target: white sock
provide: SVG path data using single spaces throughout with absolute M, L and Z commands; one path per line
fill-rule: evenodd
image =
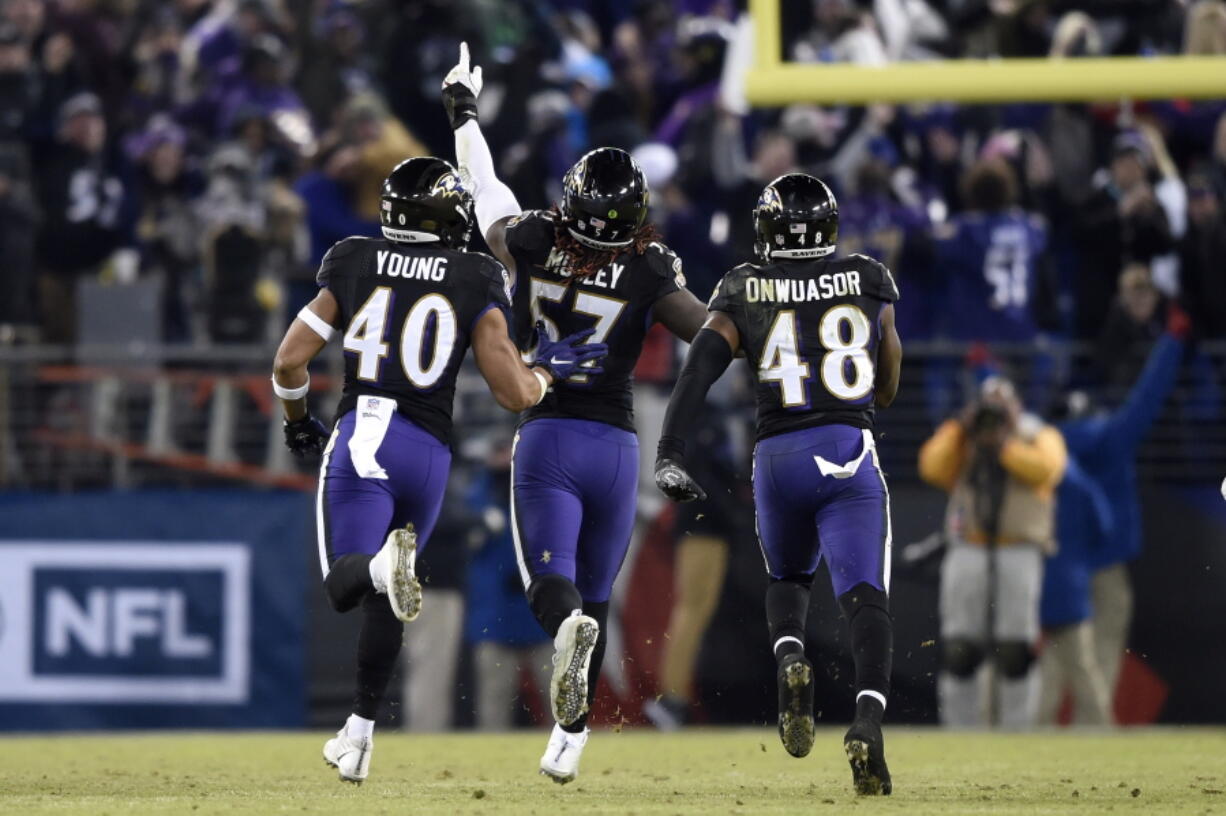
M 1037 707 L 1039 695 L 1038 673 L 1032 669 L 1024 677 L 1017 679 L 1002 678 L 999 687 L 999 703 L 1000 723 L 1005 728 L 1015 730 L 1026 730 L 1034 727 L 1037 715 Z
M 346 722 L 345 732 L 347 736 L 354 738 L 372 738 L 375 723 L 374 720 L 363 718 L 356 714 L 351 714 Z
M 942 724 L 954 728 L 971 728 L 983 725 L 982 713 L 980 701 L 980 681 L 978 673 L 968 678 L 959 678 L 943 671 L 938 678 L 938 694 L 940 719 Z
M 386 593 L 386 587 L 384 577 L 381 571 L 376 569 L 376 564 L 379 560 L 377 555 L 372 558 L 368 564 L 368 571 L 375 591 L 381 594 Z

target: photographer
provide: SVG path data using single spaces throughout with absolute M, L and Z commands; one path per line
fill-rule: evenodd
M 1032 415 L 1024 414 L 1012 383 L 994 376 L 983 383 L 978 399 L 966 407 L 959 418 L 946 421 L 922 447 L 919 458 L 920 477 L 950 493 L 945 527 L 950 545 L 942 566 L 940 601 L 943 666 L 939 689 L 942 722 L 954 726 L 972 726 L 984 723 L 977 672 L 990 653 L 999 678 L 998 705 L 987 705 L 988 720 L 1016 729 L 1033 724 L 1038 693 L 1031 671 L 1039 628 L 1038 613 L 1044 554 L 1054 549 L 1054 492 L 1063 475 L 1068 455 L 1060 432 Z

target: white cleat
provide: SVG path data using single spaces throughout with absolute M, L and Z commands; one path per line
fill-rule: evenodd
M 346 730 L 343 726 L 335 737 L 326 742 L 323 749 L 323 756 L 327 764 L 338 769 L 340 780 L 360 785 L 368 776 L 371 755 L 373 751 L 373 739 L 369 737 L 351 737 L 346 734 Z
M 370 571 L 376 593 L 387 594 L 395 616 L 404 623 L 412 622 L 419 615 L 422 605 L 422 589 L 415 573 L 417 541 L 413 525 L 409 524 L 405 528 L 393 530 L 389 535 L 384 545 L 370 562 Z
M 552 779 L 555 783 L 565 784 L 577 778 L 579 762 L 590 733 L 586 727 L 581 733 L 567 733 L 560 725 L 555 724 L 546 749 L 540 761 L 540 773 Z
M 573 615 L 562 622 L 554 640 L 553 670 L 550 686 L 550 704 L 555 721 L 563 725 L 570 725 L 588 711 L 588 675 L 592 654 L 599 635 L 599 624 L 592 617 L 584 615 Z

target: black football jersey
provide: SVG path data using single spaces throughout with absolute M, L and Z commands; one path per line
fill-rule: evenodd
M 708 309 L 727 313 L 734 322 L 757 385 L 758 439 L 823 424 L 844 424 L 870 429 L 873 423 L 877 350 L 881 338 L 879 315 L 886 304 L 898 301 L 899 292 L 888 268 L 861 254 L 844 258 L 775 262 L 764 265 L 744 264 L 727 273 L 714 292 Z
M 680 259 L 663 244 L 653 242 L 644 254 L 624 253 L 594 275 L 583 278 L 572 278 L 565 267 L 565 257 L 555 246 L 555 231 L 561 228 L 550 211 L 529 211 L 509 222 L 505 242 L 516 263 L 516 282 L 513 296 L 516 338 L 521 350 L 529 352 L 534 341 L 533 328 L 538 319 L 544 320 L 549 333 L 556 339 L 593 327 L 596 331 L 586 342 L 609 344 L 609 354 L 600 364 L 604 372 L 597 375 L 578 374 L 551 389 L 545 400 L 525 413 L 523 420 L 545 417 L 587 419 L 633 431 L 632 376 L 647 332 L 653 322 L 652 309 L 657 300 L 680 289 L 684 284 Z
M 485 254 L 447 249 L 439 244 L 403 244 L 380 239 L 352 237 L 335 244 L 323 258 L 316 282 L 330 290 L 339 303 L 345 361 L 345 380 L 337 417 L 353 409 L 360 395 L 394 397 L 402 414 L 445 443 L 450 444 L 453 400 L 456 378 L 477 320 L 492 308 L 501 308 L 509 317 L 510 301 L 506 268 Z

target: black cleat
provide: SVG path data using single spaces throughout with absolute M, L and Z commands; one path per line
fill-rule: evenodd
M 808 755 L 813 745 L 815 736 L 814 705 L 814 683 L 812 666 L 802 654 L 791 654 L 784 658 L 778 670 L 777 676 L 779 700 L 779 733 L 782 744 L 789 754 L 799 758 Z
M 857 719 L 850 727 L 844 739 L 845 751 L 852 770 L 855 793 L 863 796 L 890 795 L 892 791 L 892 782 L 884 756 L 884 742 L 879 724 L 867 719 Z

